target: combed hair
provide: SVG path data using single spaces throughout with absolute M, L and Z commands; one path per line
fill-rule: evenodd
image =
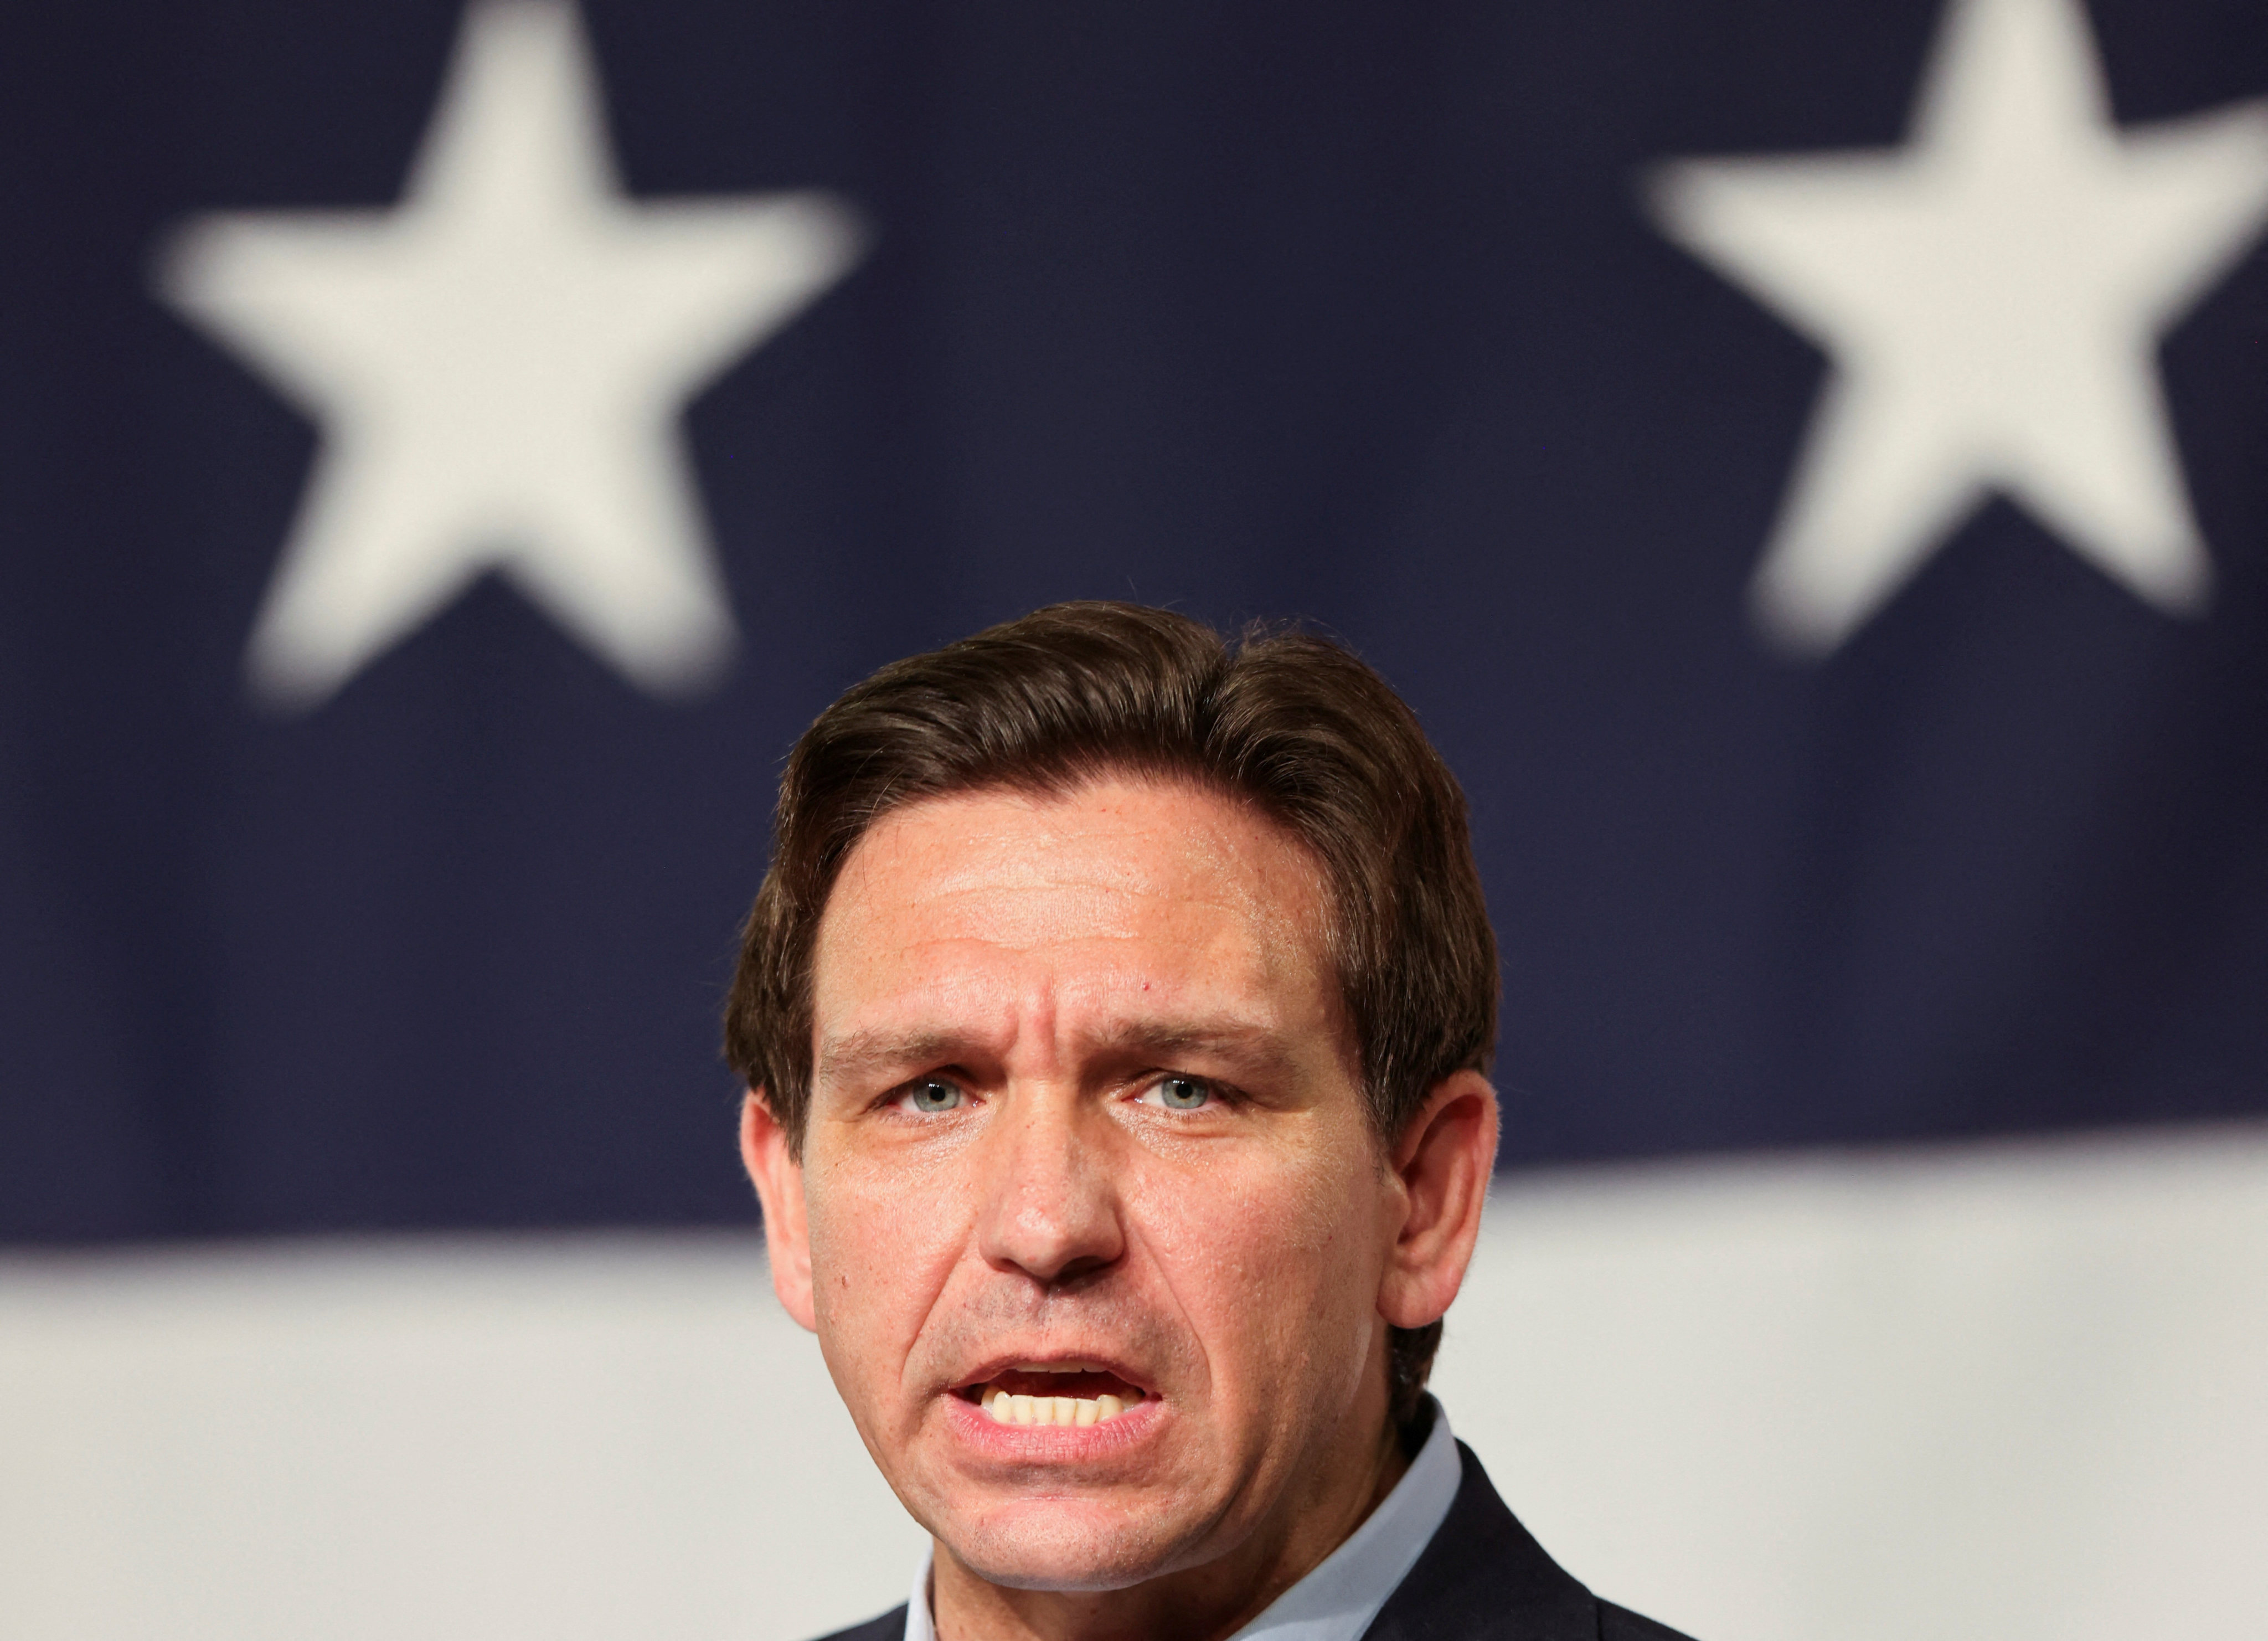
M 856 843 L 881 816 L 922 800 L 989 789 L 1058 796 L 1116 775 L 1186 781 L 1252 806 L 1305 846 L 1322 867 L 1329 893 L 1326 935 L 1373 1130 L 1390 1148 L 1444 1077 L 1488 1067 L 1495 1039 L 1498 965 L 1461 788 L 1405 704 L 1376 672 L 1341 646 L 1306 632 L 1254 627 L 1234 642 L 1185 615 L 1124 602 L 1059 603 L 881 669 L 828 707 L 796 743 L 781 782 L 771 861 L 747 920 L 724 1023 L 726 1059 L 768 1105 L 799 1157 L 809 1109 L 813 1061 L 813 952 L 828 893 Z M 1394 1416 L 1404 1424 L 1414 1415 L 1440 1336 L 1440 1324 L 1391 1331 Z

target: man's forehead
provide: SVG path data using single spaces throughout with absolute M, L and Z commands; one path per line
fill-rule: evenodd
M 829 894 L 818 934 L 821 950 L 851 928 L 907 923 L 910 913 L 942 930 L 970 924 L 980 936 L 1014 937 L 1019 922 L 1038 919 L 1035 933 L 1078 932 L 1130 934 L 1161 922 L 1183 924 L 1195 938 L 1234 938 L 1239 932 L 1280 941 L 1288 924 L 1319 940 L 1322 874 L 1302 842 L 1248 805 L 1189 784 L 1134 778 L 1099 780 L 1058 795 L 989 788 L 917 801 L 880 817 L 852 849 Z
M 1270 1039 L 1313 1031 L 1337 1009 L 1322 929 L 1320 877 L 1304 847 L 1246 807 L 1188 786 L 1133 780 L 1097 784 L 1057 797 L 989 791 L 924 802 L 884 818 L 853 853 L 830 898 L 814 955 L 814 1070 L 825 1077 L 853 1064 L 939 1062 L 929 1039 L 950 1039 L 972 1051 L 1037 1029 L 1065 1048 L 1174 1047 L 1265 1059 Z

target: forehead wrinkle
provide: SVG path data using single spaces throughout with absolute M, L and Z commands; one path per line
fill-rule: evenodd
M 1050 1044 L 1057 1028 L 1057 981 L 1042 975 L 1016 988 L 1013 996 L 985 1002 L 983 987 L 976 987 L 980 1007 L 972 1011 L 963 998 L 966 987 L 951 983 L 918 987 L 894 1000 L 905 1018 L 836 1031 L 814 1030 L 814 1080 L 860 1081 L 887 1071 L 911 1071 L 957 1061 L 1008 1060 L 1026 1042 Z
M 1050 965 L 984 973 L 961 967 L 940 952 L 914 965 L 923 972 L 863 998 L 849 1021 L 832 1030 L 818 1021 L 813 1072 L 820 1078 L 858 1080 L 883 1069 L 917 1069 L 969 1057 L 1007 1059 L 1021 1045 L 1094 1057 L 1172 1059 L 1190 1053 L 1210 1053 L 1261 1072 L 1294 1070 L 1303 1006 L 1285 1015 L 1269 978 L 1314 966 L 1296 945 L 1249 941 L 1243 931 L 1219 929 L 1197 942 L 1230 963 L 1199 980 L 1174 965 L 1121 966 L 1116 963 L 1067 974 Z M 1324 974 L 1317 974 L 1321 1019 L 1312 1023 L 1336 1039 L 1336 999 Z M 1157 935 L 1131 932 L 1083 935 L 1087 950 L 1154 940 Z M 900 949 L 905 957 L 935 945 L 949 950 L 964 942 L 948 939 Z
M 1069 869 L 1007 881 L 973 871 L 961 882 L 916 883 L 898 905 L 856 905 L 821 928 L 820 951 L 847 956 L 877 938 L 877 931 L 912 907 L 944 925 L 897 952 L 902 958 L 924 950 L 938 962 L 952 963 L 956 947 L 1026 954 L 1070 942 L 1123 947 L 1157 940 L 1163 933 L 1179 940 L 1200 939 L 1208 946 L 1242 946 L 1273 966 L 1300 951 L 1309 919 L 1301 908 L 1275 907 L 1248 885 L 1137 877 L 1111 881 L 1086 872 Z M 884 877 L 887 890 L 902 889 Z

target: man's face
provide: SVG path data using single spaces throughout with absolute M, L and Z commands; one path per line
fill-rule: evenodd
M 1063 799 L 990 792 L 915 804 L 879 822 L 851 854 L 828 904 L 814 952 L 814 1087 L 801 1166 L 814 1320 L 834 1379 L 873 1456 L 909 1509 L 973 1572 L 994 1584 L 1035 1589 L 1112 1589 L 1209 1562 L 1285 1525 L 1375 1453 L 1385 1411 L 1381 1277 L 1398 1225 L 1398 1186 L 1368 1130 L 1323 943 L 1325 891 L 1314 862 L 1284 832 L 1235 804 L 1176 784 L 1101 783 Z M 1053 1393 L 1066 1423 L 1014 1423 L 1022 1394 L 1047 1418 Z

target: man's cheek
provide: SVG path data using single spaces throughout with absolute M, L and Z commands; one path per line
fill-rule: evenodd
M 1316 1223 L 1314 1206 L 1296 1184 L 1272 1170 L 1256 1170 L 1240 1177 L 1211 1178 L 1154 1205 L 1153 1213 L 1161 1231 L 1153 1239 L 1172 1286 L 1211 1338 L 1209 1350 L 1224 1368 L 1241 1359 L 1262 1377 L 1277 1371 L 1277 1364 L 1298 1352 L 1289 1346 L 1301 1336 L 1324 1274 L 1318 1266 L 1331 1239 Z
M 908 1212 L 896 1201 L 836 1201 L 827 1216 L 814 1216 L 814 1301 L 822 1342 L 828 1342 L 831 1364 L 839 1355 L 838 1380 L 844 1372 L 857 1377 L 862 1397 L 875 1413 L 888 1418 L 895 1411 L 882 1404 L 898 1402 L 922 1319 L 932 1311 L 931 1298 L 949 1272 L 951 1260 L 935 1220 Z
M 840 1377 L 844 1367 L 865 1376 L 874 1370 L 889 1311 L 887 1285 L 895 1267 L 889 1259 L 875 1257 L 875 1228 L 842 1212 L 837 1203 L 831 1211 L 814 1211 L 811 1221 L 814 1300 L 820 1336 Z
M 1270 1179 L 1269 1190 L 1254 1193 L 1241 1218 L 1237 1284 L 1244 1313 L 1268 1341 L 1268 1354 L 1293 1376 L 1321 1371 L 1337 1330 L 1358 1326 L 1373 1306 L 1362 1290 L 1372 1259 L 1349 1215 L 1344 1179 L 1330 1179 L 1329 1191 L 1319 1189 L 1314 1171 L 1298 1168 Z

